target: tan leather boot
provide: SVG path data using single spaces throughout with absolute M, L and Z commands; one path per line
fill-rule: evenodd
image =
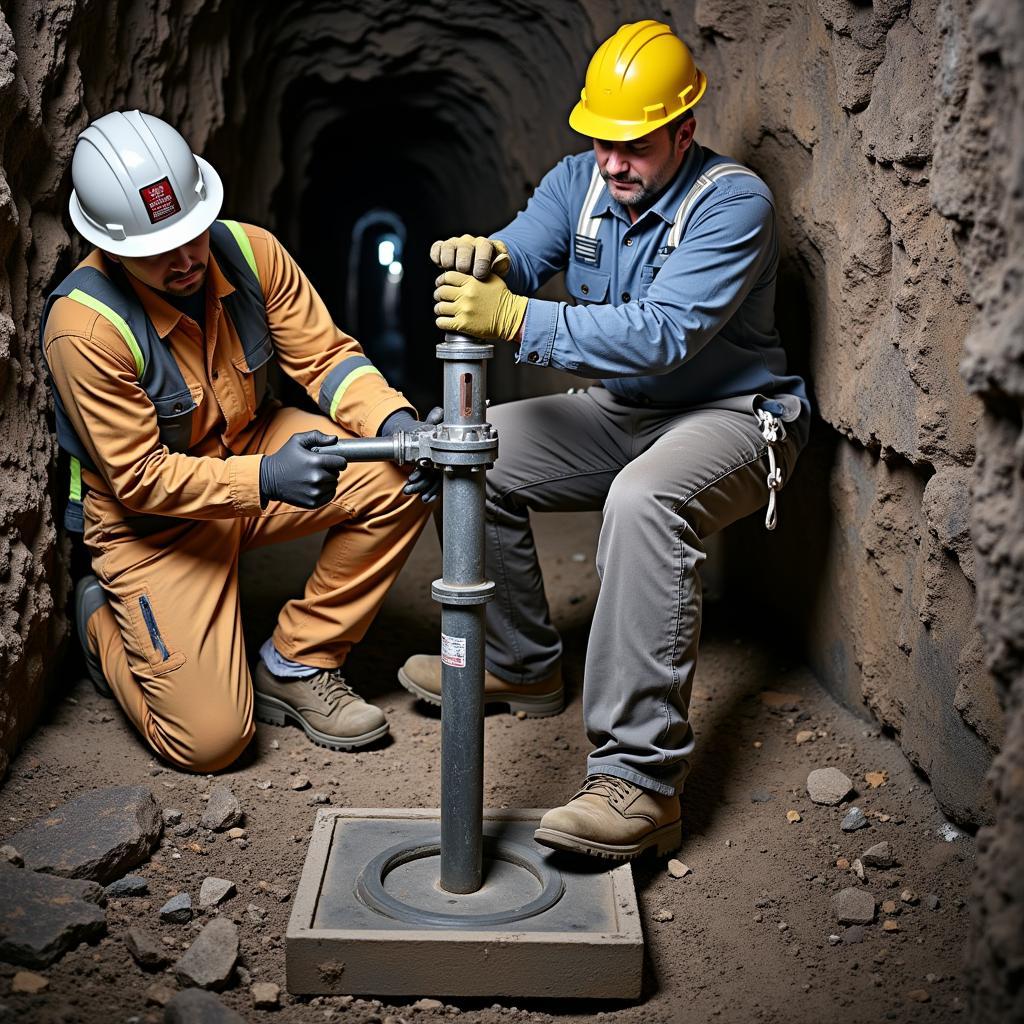
M 314 743 L 333 749 L 348 750 L 365 746 L 386 735 L 389 729 L 384 713 L 377 707 L 367 703 L 346 684 L 339 670 L 323 670 L 308 678 L 292 679 L 274 676 L 261 659 L 257 666 L 254 679 L 255 717 L 260 721 L 282 726 L 289 720 L 300 726 Z
M 535 683 L 527 684 L 509 683 L 485 671 L 484 703 L 506 703 L 511 713 L 524 712 L 527 717 L 546 717 L 558 714 L 564 709 L 564 692 L 560 668 L 556 668 L 549 676 Z M 416 696 L 434 705 L 441 705 L 441 660 L 439 656 L 423 655 L 413 655 L 398 671 L 398 678 L 403 687 Z
M 629 860 L 653 846 L 659 856 L 675 851 L 681 845 L 681 810 L 678 796 L 664 796 L 644 789 L 616 776 L 598 774 L 588 778 L 569 803 L 544 813 L 534 837 L 538 843 L 559 850 L 581 853 L 612 860 Z

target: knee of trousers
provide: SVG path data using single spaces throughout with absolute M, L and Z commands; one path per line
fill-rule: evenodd
M 661 493 L 630 478 L 628 471 L 619 474 L 611 484 L 604 506 L 604 516 L 606 523 L 618 520 L 627 525 L 643 526 L 656 530 L 677 530 L 688 528 L 696 535 L 696 512 L 690 508 L 688 503 L 668 494 Z
M 179 724 L 171 735 L 166 728 L 160 729 L 154 745 L 163 756 L 182 769 L 198 773 L 216 772 L 229 766 L 239 757 L 254 735 L 255 730 L 250 705 L 247 710 L 228 705 L 214 707 L 201 705 L 194 708 L 194 717 Z

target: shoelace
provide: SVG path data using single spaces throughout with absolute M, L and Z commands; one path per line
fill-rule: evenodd
M 338 669 L 320 671 L 310 681 L 314 690 L 318 693 L 330 704 L 335 704 L 339 707 L 343 707 L 354 700 L 360 700 L 359 696 L 348 685 Z
M 634 787 L 631 783 L 616 776 L 599 774 L 587 778 L 579 791 L 573 799 L 588 793 L 594 793 L 612 799 L 617 796 L 626 798 Z

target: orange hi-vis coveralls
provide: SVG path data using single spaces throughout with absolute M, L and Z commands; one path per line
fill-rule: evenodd
M 352 463 L 341 473 L 335 497 L 322 508 L 307 511 L 275 500 L 260 508 L 259 465 L 263 453 L 273 453 L 295 433 L 314 429 L 344 437 L 375 436 L 389 415 L 412 405 L 366 361 L 359 344 L 335 325 L 325 305 L 293 259 L 269 231 L 242 224 L 251 245 L 278 364 L 316 400 L 337 381 L 329 406 L 333 419 L 266 400 L 257 408 L 255 385 L 222 300 L 234 290 L 211 251 L 206 281 L 206 325 L 199 325 L 129 274 L 125 274 L 161 340 L 168 346 L 196 403 L 188 451 L 171 453 L 160 441 L 156 410 L 139 383 L 137 364 L 124 338 L 106 317 L 68 296 L 56 299 L 45 325 L 44 346 L 53 381 L 69 420 L 98 473 L 83 467 L 85 543 L 109 600 L 89 620 L 90 641 L 97 644 L 103 671 L 119 703 L 154 750 L 181 768 L 205 772 L 227 767 L 242 751 L 254 733 L 252 685 L 244 649 L 238 586 L 240 551 L 327 530 L 322 552 L 301 598 L 285 603 L 272 642 L 283 657 L 317 668 L 337 668 L 368 628 L 424 525 L 430 507 L 402 491 L 407 474 L 389 463 Z M 96 249 L 81 263 L 110 276 L 112 268 Z

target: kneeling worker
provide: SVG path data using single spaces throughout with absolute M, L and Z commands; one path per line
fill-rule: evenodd
M 809 407 L 802 379 L 788 373 L 773 311 L 779 253 L 773 197 L 754 172 L 696 143 L 693 110 L 707 84 L 683 42 L 665 25 L 648 20 L 621 27 L 594 55 L 569 125 L 592 140 L 591 150 L 565 158 L 543 178 L 524 211 L 491 239 L 465 236 L 437 243 L 431 253 L 443 270 L 435 296 L 438 327 L 513 343 L 523 366 L 550 366 L 604 383 L 577 393 L 534 398 L 490 409 L 501 435 L 500 457 L 487 478 L 487 571 L 498 587 L 488 610 L 485 699 L 531 714 L 556 713 L 562 705 L 561 640 L 550 619 L 530 524 L 534 511 L 604 510 L 596 564 L 602 582 L 589 635 L 583 692 L 584 721 L 592 744 L 585 782 L 566 804 L 545 814 L 535 838 L 547 846 L 614 859 L 627 859 L 650 847 L 666 852 L 681 842 L 679 798 L 695 741 L 688 715 L 701 623 L 700 565 L 708 536 L 769 503 L 769 525 L 774 525 L 775 492 L 790 475 L 807 434 Z M 399 671 L 403 685 L 429 701 L 441 691 L 439 658 L 417 654 Z M 574 304 L 529 298 L 551 275 L 562 270 Z
M 93 683 L 115 697 L 153 750 L 178 767 L 207 773 L 234 762 L 254 734 L 253 717 L 301 726 L 313 741 L 338 750 L 364 746 L 389 729 L 383 711 L 363 701 L 345 682 L 340 669 L 352 645 L 363 637 L 427 518 L 437 479 L 419 468 L 410 476 L 387 462 L 347 466 L 342 458 L 312 451 L 341 437 L 385 435 L 421 426 L 409 402 L 387 384 L 355 340 L 335 326 L 324 304 L 292 258 L 269 231 L 217 218 L 224 193 L 218 175 L 169 124 L 133 110 L 101 117 L 80 134 L 73 159 L 70 216 L 80 234 L 97 246 L 50 296 L 42 317 L 41 340 L 53 387 L 59 444 L 71 455 L 71 495 L 65 524 L 83 532 L 94 570 L 76 590 L 76 620 Z M 326 530 L 324 545 L 302 597 L 285 604 L 273 636 L 263 643 L 253 685 L 246 661 L 238 592 L 239 552 Z M 317 401 L 322 414 L 283 407 L 267 394 L 267 365 L 272 358 Z

